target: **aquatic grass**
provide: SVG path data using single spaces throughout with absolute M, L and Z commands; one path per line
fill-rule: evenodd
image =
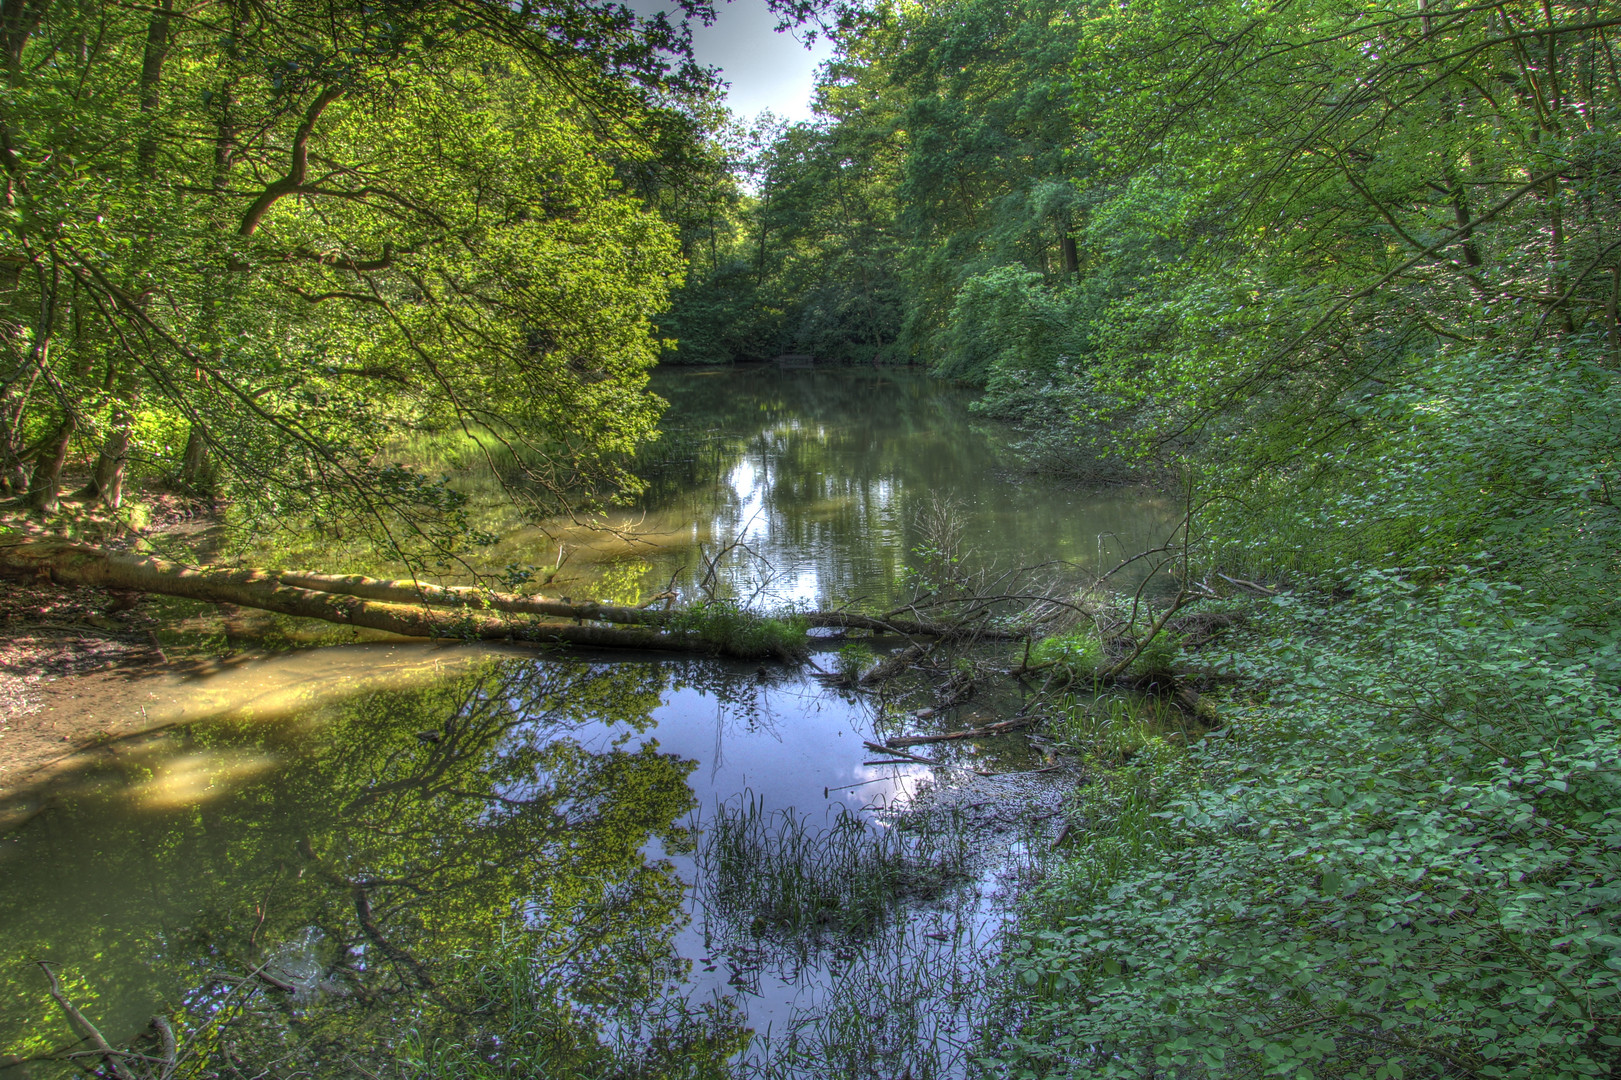
M 1084 701 L 1071 701 L 1066 708 L 1060 710 L 1052 725 L 1052 732 L 1066 748 L 1079 754 L 1117 763 L 1127 761 L 1151 742 L 1173 734 L 1179 737 L 1185 722 L 1174 703 L 1153 695 L 1103 693 Z
M 979 1030 L 990 1008 L 994 963 L 999 953 L 999 935 L 981 922 L 976 898 L 964 895 L 940 922 L 916 919 L 871 937 L 812 1002 L 796 1009 L 787 1024 L 758 1033 L 739 1065 L 738 1075 L 753 1080 L 819 1080 L 826 1077 L 910 1077 L 914 1080 L 943 1080 L 968 1076 Z
M 877 660 L 871 646 L 864 642 L 848 642 L 837 651 L 835 659 L 835 671 L 842 683 L 848 686 L 855 686 Z
M 818 949 L 828 934 L 851 940 L 872 934 L 901 901 L 937 898 L 948 886 L 965 878 L 969 854 L 963 829 L 929 819 L 906 819 L 913 827 L 882 827 L 841 806 L 830 827 L 821 830 L 791 809 L 768 811 L 762 798 L 747 794 L 730 803 L 721 803 L 705 828 L 699 858 L 705 912 L 720 923 L 722 939 L 774 939 L 803 957 Z

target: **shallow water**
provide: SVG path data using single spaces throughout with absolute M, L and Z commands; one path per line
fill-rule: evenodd
M 66 989 L 114 1042 L 137 1035 L 153 1012 L 203 1004 L 221 972 L 236 979 L 266 964 L 314 1019 L 316 1002 L 391 1001 L 398 987 L 514 947 L 564 985 L 571 1007 L 609 1027 L 627 1024 L 622 1009 L 675 988 L 694 1002 L 729 996 L 753 1029 L 781 1031 L 873 962 L 875 937 L 818 931 L 795 938 L 744 914 L 709 909 L 697 846 L 718 805 L 755 797 L 764 811 L 792 810 L 820 829 L 849 807 L 883 830 L 894 826 L 880 811 L 938 783 L 1040 763 L 1021 736 L 930 746 L 929 755 L 952 766 L 870 765 L 862 743 L 893 733 L 896 719 L 865 698 L 826 689 L 806 672 L 694 659 L 570 657 L 495 649 L 375 644 L 254 661 L 168 690 L 167 729 L 116 743 L 0 811 L 0 1054 L 26 1059 L 73 1043 L 33 960 L 57 963 Z M 933 499 L 957 500 L 968 549 L 1003 566 L 1065 558 L 1090 564 L 1154 537 L 1169 512 L 1139 492 L 1084 492 L 1016 478 L 994 432 L 977 426 L 956 390 L 890 373 L 740 371 L 663 374 L 656 388 L 672 400 L 671 453 L 652 476 L 634 541 L 573 532 L 572 579 L 612 600 L 680 581 L 690 596 L 704 558 L 739 538 L 749 547 L 719 568 L 729 590 L 767 602 L 899 596 L 925 536 L 918 517 Z M 964 939 L 995 931 L 994 875 L 980 868 L 944 892 L 895 906 L 881 932 L 903 962 L 937 964 Z M 931 722 L 946 729 L 972 725 L 1018 707 L 1014 690 L 1006 701 L 973 701 Z M 508 538 L 497 560 L 533 561 L 550 539 L 526 532 Z M 56 1075 L 54 1065 L 5 1068 L 4 1075 Z

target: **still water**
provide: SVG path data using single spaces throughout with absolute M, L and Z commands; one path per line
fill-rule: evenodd
M 1004 568 L 1063 560 L 1088 569 L 1109 568 L 1124 554 L 1160 540 L 1175 506 L 1136 488 L 1082 489 L 1022 476 L 1005 433 L 971 413 L 969 393 L 925 376 L 885 369 L 783 370 L 763 365 L 699 371 L 660 370 L 651 387 L 670 403 L 661 438 L 644 457 L 648 491 L 632 507 L 611 513 L 594 529 L 549 526 L 514 529 L 489 555 L 490 564 L 562 565 L 557 584 L 607 600 L 631 600 L 673 585 L 684 595 L 695 595 L 710 559 L 728 549 L 717 570 L 732 593 L 770 603 L 805 603 L 822 607 L 857 598 L 880 605 L 905 593 L 920 547 L 931 540 L 927 510 L 948 506 L 978 560 Z
M 883 810 L 985 773 L 1010 773 L 1042 762 L 1022 737 L 964 741 L 928 748 L 942 766 L 869 764 L 863 741 L 921 728 L 900 706 L 826 688 L 808 672 L 706 660 L 570 656 L 484 648 L 379 643 L 276 657 L 180 689 L 193 707 L 167 729 L 122 741 L 0 813 L 0 1052 L 15 1063 L 75 1043 L 34 960 L 54 963 L 69 994 L 114 1043 L 136 1037 L 156 1011 L 209 1016 L 270 994 L 284 999 L 277 1022 L 308 1048 L 270 1073 L 357 1074 L 332 1047 L 419 1063 L 397 1075 L 421 1075 L 466 1030 L 537 1030 L 537 1069 L 601 1041 L 669 1038 L 669 1009 L 779 1034 L 843 1007 L 872 1040 L 900 1042 L 884 1023 L 925 1023 L 892 1000 L 863 1020 L 886 970 L 949 970 L 961 948 L 982 947 L 995 931 L 997 872 L 981 865 L 920 885 L 859 927 L 830 908 L 806 927 L 723 902 L 715 881 L 791 880 L 794 855 L 710 844 L 721 807 L 804 819 L 810 844 L 823 829 L 895 829 Z M 738 544 L 718 568 L 725 590 L 764 603 L 894 599 L 909 587 L 928 507 L 952 499 L 972 557 L 1002 565 L 1068 560 L 1089 566 L 1157 538 L 1171 511 L 1139 492 L 1077 490 L 1019 477 L 996 432 L 978 424 L 955 389 L 889 372 L 747 369 L 661 374 L 655 388 L 672 402 L 665 445 L 641 504 L 612 521 L 620 532 L 520 530 L 504 539 L 495 561 L 539 562 L 560 543 L 574 589 L 629 600 L 672 583 L 691 596 L 715 551 Z M 519 1015 L 489 980 L 521 960 L 529 999 L 545 998 L 544 1015 Z M 971 726 L 1018 706 L 1014 697 L 970 702 L 927 723 L 947 729 Z M 924 1009 L 940 1044 L 967 1033 L 954 1007 Z M 0 1077 L 58 1075 L 59 1065 L 17 1064 Z M 970 810 L 992 813 L 1009 795 L 994 789 Z M 266 1066 L 264 1046 L 243 1046 L 245 1063 Z M 484 1055 L 518 1053 L 515 1037 Z M 291 989 L 266 992 L 259 972 Z

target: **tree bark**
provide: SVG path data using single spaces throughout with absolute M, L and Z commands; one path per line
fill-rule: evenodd
M 576 645 L 581 647 L 711 653 L 758 660 L 774 654 L 770 650 L 704 640 L 695 634 L 641 627 L 631 628 L 540 621 L 536 617 L 463 609 L 449 610 L 380 601 L 280 584 L 277 574 L 256 569 L 189 568 L 166 560 L 116 553 L 60 540 L 31 540 L 0 547 L 0 575 L 27 580 L 45 578 L 64 586 L 128 589 L 192 599 L 214 604 L 225 603 L 420 638 L 492 640 Z
M 212 487 L 209 465 L 209 447 L 206 435 L 198 423 L 192 422 L 182 457 L 181 472 L 181 482 L 187 491 L 196 494 L 208 494 Z
M 91 478 L 79 494 L 87 500 L 100 499 L 114 511 L 120 507 L 131 433 L 132 418 L 127 411 L 121 410 L 102 447 Z
M 416 581 L 379 579 L 358 575 L 341 576 L 302 571 L 279 571 L 272 574 L 282 585 L 397 603 L 482 607 L 501 612 L 546 615 L 570 619 L 633 625 L 661 626 L 668 624 L 676 612 L 594 603 L 581 604 L 489 591 L 467 586 L 442 586 Z M 962 627 L 913 619 L 885 618 L 838 611 L 819 611 L 800 614 L 809 627 L 868 630 L 877 633 L 916 637 L 956 638 L 973 637 L 991 640 L 1012 640 L 1025 636 L 1015 632 L 974 626 Z
M 72 436 L 76 428 L 75 419 L 71 413 L 64 417 L 58 430 L 47 450 L 43 453 L 34 470 L 30 482 L 30 505 L 44 516 L 54 513 L 60 508 L 60 476 L 67 457 Z
M 591 603 L 580 604 L 428 583 L 288 571 L 187 567 L 162 559 L 119 553 L 57 539 L 32 539 L 0 546 L 0 576 L 26 580 L 44 578 L 68 587 L 86 586 L 138 591 L 251 608 L 416 637 L 561 643 L 585 647 L 711 653 L 757 660 L 779 654 L 768 648 L 703 639 L 699 634 L 673 628 L 682 613 Z M 986 635 L 979 631 L 910 620 L 887 620 L 841 612 L 814 612 L 802 616 L 811 626 L 857 628 L 939 638 Z M 1005 638 L 1012 632 L 999 631 L 987 636 Z M 542 621 L 541 616 L 574 621 Z
M 160 101 L 160 88 L 162 73 L 168 51 L 172 0 L 164 0 L 151 11 L 143 56 L 143 62 L 140 80 L 140 106 L 143 114 L 155 111 Z M 150 128 L 142 134 L 138 144 L 137 157 L 138 167 L 143 173 L 151 169 L 156 159 L 157 141 Z

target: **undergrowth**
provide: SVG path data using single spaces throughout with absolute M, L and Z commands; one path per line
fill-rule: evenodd
M 1364 572 L 1340 579 L 1338 593 L 1284 596 L 1256 605 L 1255 626 L 1219 664 L 1250 689 L 1222 706 L 1230 726 L 1186 751 L 1150 738 L 1121 769 L 1080 797 L 1085 829 L 1027 911 L 1000 1026 L 989 1033 L 992 1066 L 1009 1076 L 1239 1075 L 1561 1077 L 1609 1075 L 1621 1052 L 1621 750 L 1616 641 L 1579 649 L 1572 613 L 1528 600 L 1516 586 L 1460 569 L 1447 575 Z
M 708 600 L 694 603 L 680 610 L 671 618 L 668 628 L 673 633 L 692 635 L 718 652 L 726 655 L 753 659 L 771 657 L 787 660 L 801 659 L 808 653 L 807 622 L 791 614 L 775 617 L 762 616 L 748 610 L 739 602 L 732 600 Z

